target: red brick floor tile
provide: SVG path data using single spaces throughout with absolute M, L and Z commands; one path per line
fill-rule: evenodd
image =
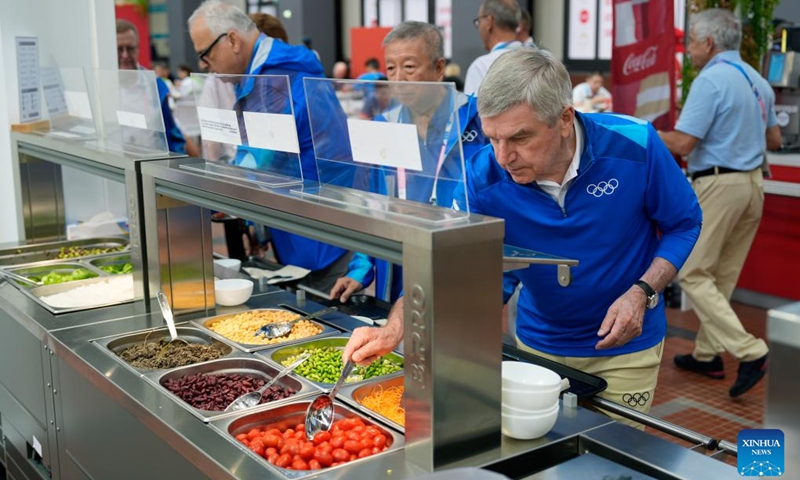
M 690 406 L 665 416 L 665 420 L 714 438 L 736 442 L 736 436 L 741 429 L 763 424 L 766 395 L 766 379 L 737 399 L 730 398 L 728 391 L 736 379 L 738 361 L 728 353 L 722 353 L 726 376 L 724 380 L 714 380 L 695 373 L 679 370 L 674 366 L 673 357 L 678 354 L 691 353 L 694 345 L 694 340 L 672 335 L 666 339 L 660 372 L 654 399 L 654 407 L 672 402 L 698 403 L 705 407 L 741 418 L 745 423 L 737 422 L 710 412 Z M 734 304 L 734 309 L 740 317 L 746 330 L 758 337 L 765 338 L 766 324 L 766 310 L 738 304 Z M 668 325 L 696 333 L 699 323 L 695 312 L 681 312 L 676 309 L 667 309 Z M 687 447 L 692 445 L 669 435 L 647 427 L 649 433 Z M 736 458 L 730 457 L 726 461 L 735 466 Z

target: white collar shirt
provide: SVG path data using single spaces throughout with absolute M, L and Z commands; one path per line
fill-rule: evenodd
M 580 163 L 581 154 L 583 146 L 584 134 L 583 129 L 576 118 L 574 122 L 574 127 L 576 139 L 576 149 L 571 163 L 567 171 L 563 180 L 560 184 L 556 182 L 547 180 L 537 181 L 538 186 L 558 203 L 559 207 L 564 208 L 566 194 L 571 183 L 578 174 Z

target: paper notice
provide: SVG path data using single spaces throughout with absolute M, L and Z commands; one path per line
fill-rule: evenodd
M 353 157 L 356 162 L 421 171 L 422 165 L 416 125 L 401 124 L 354 119 L 348 119 L 349 136 Z
M 38 37 L 16 37 L 16 45 L 19 103 L 19 109 L 20 121 L 24 123 L 39 120 L 41 116 L 40 81 L 39 74 L 38 41 Z
M 287 114 L 275 114 L 244 111 L 243 114 L 249 145 L 253 147 L 277 151 L 293 153 L 300 153 L 299 145 L 294 116 Z
M 205 107 L 197 107 L 198 118 L 200 123 L 201 135 L 204 141 L 218 142 L 233 145 L 241 145 L 241 137 L 238 122 L 235 111 Z
M 33 438 L 32 446 L 34 450 L 40 457 L 43 456 L 43 452 L 41 443 L 38 440 L 34 435 Z
M 92 120 L 92 113 L 91 106 L 87 92 L 73 91 L 64 91 L 65 98 L 69 114 L 71 116 Z
M 116 112 L 117 118 L 119 125 L 124 126 L 143 129 L 147 129 L 147 124 L 145 115 L 139 113 L 129 112 L 117 110 Z
M 58 69 L 53 67 L 41 67 L 40 74 L 42 88 L 47 106 L 49 116 L 52 118 L 68 113 L 68 109 L 64 95 L 64 86 Z

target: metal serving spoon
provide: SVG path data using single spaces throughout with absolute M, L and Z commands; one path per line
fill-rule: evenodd
M 279 372 L 273 379 L 257 390 L 242 395 L 237 398 L 226 407 L 224 411 L 225 412 L 237 411 L 252 407 L 259 404 L 265 391 L 283 377 L 292 371 L 312 356 L 310 353 L 305 353 L 294 362 Z
M 168 300 L 165 294 L 161 290 L 157 294 L 157 298 L 161 309 L 162 315 L 167 324 L 171 338 L 171 341 L 174 341 L 178 339 L 177 331 L 174 322 L 173 314 L 170 307 Z
M 270 339 L 284 336 L 290 333 L 294 324 L 302 320 L 306 320 L 326 314 L 337 310 L 337 307 L 330 307 L 306 315 L 290 321 L 288 322 L 272 323 L 265 325 L 256 331 L 254 335 L 256 337 L 261 336 Z
M 344 381 L 350 373 L 354 366 L 353 360 L 348 360 L 345 364 L 339 378 L 331 391 L 327 394 L 322 394 L 316 397 L 307 409 L 305 421 L 305 430 L 307 439 L 313 439 L 316 434 L 322 431 L 328 431 L 331 427 L 333 423 L 334 413 L 333 401 Z

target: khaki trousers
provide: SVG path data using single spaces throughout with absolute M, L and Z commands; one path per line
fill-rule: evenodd
M 694 248 L 679 274 L 680 285 L 690 300 L 700 320 L 700 326 L 696 337 L 693 355 L 698 361 L 710 361 L 719 353 L 727 351 L 741 361 L 753 361 L 769 353 L 764 341 L 745 331 L 738 317 L 730 305 L 730 299 L 736 285 L 762 216 L 764 199 L 762 171 L 758 169 L 751 172 L 731 173 L 701 177 L 693 181 L 693 186 L 703 212 L 703 223 L 700 235 Z
M 646 350 L 623 355 L 594 357 L 569 357 L 553 355 L 536 350 L 524 344 L 518 337 L 517 344 L 520 349 L 604 379 L 607 383 L 607 389 L 598 395 L 603 398 L 634 409 L 643 413 L 648 413 L 652 405 L 660 367 L 664 344 L 663 340 L 657 345 Z M 639 429 L 644 429 L 643 425 L 637 423 L 608 412 L 603 413 L 621 422 Z

